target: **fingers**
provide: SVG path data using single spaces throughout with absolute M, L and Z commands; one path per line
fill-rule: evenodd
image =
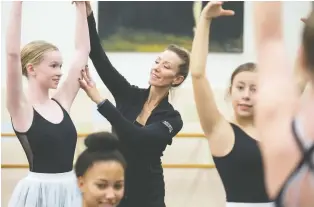
M 210 3 L 213 5 L 222 5 L 224 3 L 221 1 L 211 1 Z
M 85 68 L 87 78 L 90 80 L 92 80 L 92 77 L 91 79 L 89 68 L 87 64 Z
M 90 6 L 90 1 L 85 1 L 86 6 Z
M 86 69 L 82 69 L 81 73 L 82 75 L 83 81 L 84 79 L 87 83 L 88 82 L 91 80 L 87 77 L 86 70 Z
M 231 16 L 235 15 L 235 12 L 232 10 L 222 10 L 221 15 L 222 16 Z
M 87 85 L 86 81 L 80 78 L 78 80 L 81 88 L 85 90 L 86 88 L 87 90 Z
M 306 23 L 307 18 L 301 18 L 301 21 L 304 23 Z

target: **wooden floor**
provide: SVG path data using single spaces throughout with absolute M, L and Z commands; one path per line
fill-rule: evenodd
M 189 207 L 193 206 L 200 207 L 224 207 L 224 192 L 219 178 L 215 169 L 206 170 L 202 169 L 165 169 L 166 195 L 166 201 L 167 207 Z M 1 206 L 6 207 L 11 194 L 18 180 L 27 175 L 27 170 L 23 169 L 2 169 L 1 180 L 2 193 L 1 198 Z

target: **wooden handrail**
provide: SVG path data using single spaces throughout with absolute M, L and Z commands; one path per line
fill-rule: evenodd
M 205 135 L 200 133 L 180 133 L 174 138 L 205 138 Z M 1 133 L 1 137 L 15 137 L 17 136 L 13 133 Z M 84 138 L 88 136 L 90 134 L 88 133 L 78 133 L 78 137 L 80 138 Z
M 211 169 L 215 168 L 215 165 L 213 164 L 162 164 L 163 168 L 178 169 Z M 29 165 L 25 164 L 1 164 L 1 168 L 4 169 L 24 169 L 29 168 Z

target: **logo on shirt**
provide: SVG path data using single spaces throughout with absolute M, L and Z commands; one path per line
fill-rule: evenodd
M 173 130 L 173 127 L 171 125 L 168 121 L 163 121 L 162 124 L 164 124 L 168 129 L 170 134 Z

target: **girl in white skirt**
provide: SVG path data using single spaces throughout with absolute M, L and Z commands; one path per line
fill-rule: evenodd
M 76 20 L 76 33 L 75 42 L 76 50 L 73 61 L 69 70 L 69 74 L 63 84 L 56 93 L 53 98 L 49 98 L 49 89 L 57 89 L 62 74 L 61 71 L 62 60 L 61 55 L 57 47 L 44 41 L 35 41 L 28 44 L 20 52 L 22 5 L 22 1 L 13 1 L 11 15 L 8 26 L 6 41 L 7 74 L 6 83 L 7 91 L 6 95 L 7 107 L 11 117 L 14 130 L 26 154 L 29 164 L 30 171 L 28 175 L 18 183 L 9 202 L 9 207 L 73 207 L 73 202 L 80 195 L 75 176 L 73 172 L 73 161 L 77 138 L 77 133 L 74 125 L 69 115 L 70 109 L 80 87 L 78 80 L 82 70 L 86 65 L 90 48 L 85 2 L 76 2 L 77 15 Z M 28 83 L 28 89 L 27 93 L 23 93 L 22 79 L 22 75 L 26 76 Z M 56 23 L 55 28 L 59 28 Z
M 222 9 L 222 2 L 216 2 L 210 1 L 204 8 L 202 12 L 196 29 L 192 47 L 190 67 L 194 92 L 194 96 L 201 124 L 204 132 L 210 143 L 210 148 L 218 172 L 222 180 L 226 193 L 227 207 L 267 207 L 272 205 L 268 198 L 264 183 L 264 173 L 261 153 L 259 149 L 259 141 L 256 137 L 256 130 L 254 126 L 254 99 L 256 88 L 256 65 L 253 63 L 246 63 L 238 66 L 232 74 L 230 80 L 229 96 L 232 101 L 234 112 L 234 119 L 230 122 L 220 113 L 215 102 L 214 94 L 206 77 L 206 61 L 208 53 L 210 26 L 213 19 L 220 16 L 230 16 L 234 15 L 234 11 Z M 230 25 L 219 25 L 222 27 L 230 27 Z M 221 63 L 222 68 L 224 63 Z
M 287 63 L 288 62 L 285 47 L 283 19 L 283 2 L 254 2 L 254 9 L 256 30 L 257 61 L 261 68 L 259 72 L 259 82 L 261 86 L 258 95 L 259 101 L 256 110 L 256 122 L 258 131 L 263 142 L 261 146 L 264 158 L 267 188 L 269 196 L 275 199 L 276 207 L 314 207 L 314 131 L 313 127 L 314 119 L 314 15 L 313 11 L 306 20 L 302 33 L 302 42 L 297 56 L 296 69 L 302 74 L 304 79 L 308 81 L 308 86 L 301 99 L 295 85 L 295 78 L 293 72 Z
M 79 187 L 82 193 L 82 200 L 79 200 L 75 206 L 92 207 L 105 206 L 116 207 L 120 202 L 124 194 L 124 181 L 126 165 L 126 161 L 122 155 L 117 149 L 118 145 L 118 139 L 113 134 L 106 132 L 101 132 L 99 133 L 90 134 L 85 140 L 86 150 L 80 154 L 75 165 L 75 171 L 77 178 Z

